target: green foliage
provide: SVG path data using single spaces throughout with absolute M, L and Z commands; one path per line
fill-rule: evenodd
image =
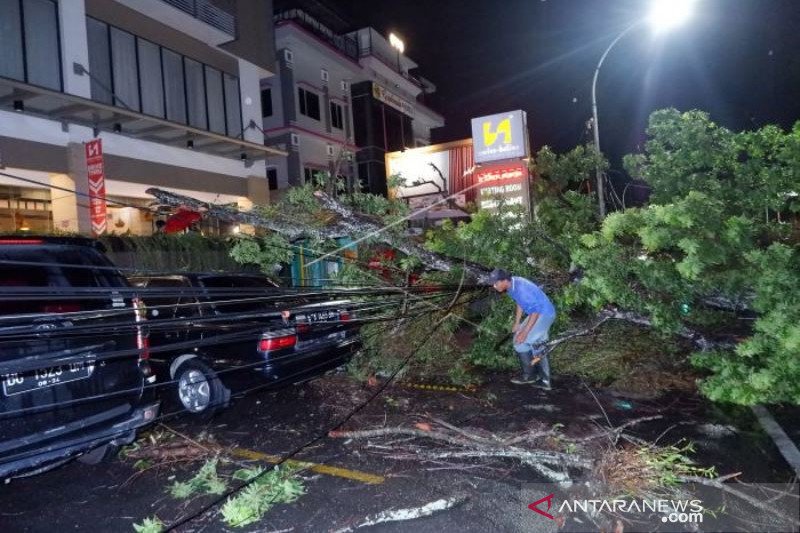
M 294 475 L 295 470 L 289 467 L 276 467 L 267 473 L 241 470 L 236 473 L 241 473 L 239 479 L 252 482 L 236 495 L 228 499 L 222 507 L 221 512 L 224 522 L 230 527 L 243 527 L 259 521 L 274 505 L 282 503 L 292 503 L 298 499 L 306 492 L 301 480 Z
M 519 365 L 513 349 L 511 331 L 515 306 L 514 302 L 509 297 L 501 297 L 494 301 L 488 313 L 483 319 L 474 335 L 472 344 L 469 353 L 469 359 L 472 364 L 491 370 L 497 371 L 514 369 Z
M 242 270 L 229 256 L 229 251 L 232 245 L 231 239 L 227 237 L 204 236 L 197 233 L 185 234 L 157 234 L 150 236 L 112 235 L 99 238 L 108 250 L 108 255 L 116 265 L 126 268 L 133 268 L 143 270 L 170 271 L 219 271 Z
M 267 274 L 273 274 L 277 265 L 291 261 L 295 249 L 282 235 L 275 233 L 269 233 L 261 236 L 240 236 L 234 240 L 229 255 L 238 263 L 245 265 L 257 265 L 261 271 Z
M 800 190 L 800 123 L 789 133 L 772 126 L 749 132 L 735 133 L 715 125 L 705 113 L 664 110 L 652 114 L 644 153 L 626 158 L 628 170 L 648 181 L 654 189 L 649 207 L 610 214 L 599 231 L 583 235 L 572 257 L 587 273 L 580 287 L 571 289 L 570 298 L 597 308 L 610 304 L 649 315 L 656 327 L 665 332 L 677 332 L 683 327 L 725 327 L 733 333 L 750 335 L 732 351 L 716 351 L 697 354 L 692 362 L 712 373 L 700 387 L 711 399 L 746 404 L 762 402 L 800 402 L 800 362 L 797 357 L 800 341 L 800 285 L 796 282 L 800 264 L 796 192 Z M 751 332 L 744 330 L 734 315 L 703 305 L 709 297 L 720 297 L 758 313 Z
M 349 363 L 348 370 L 355 378 L 364 379 L 374 374 L 387 375 L 398 369 L 414 350 L 416 355 L 398 376 L 412 379 L 435 376 L 441 378 L 445 377 L 453 383 L 462 384 L 473 382 L 474 378 L 466 366 L 468 362 L 455 340 L 455 333 L 460 324 L 456 314 L 464 312 L 455 307 L 453 314 L 442 323 L 435 331 L 431 331 L 432 326 L 442 318 L 442 313 L 432 309 L 426 313 L 426 307 L 419 304 L 417 310 L 427 314 L 423 316 L 393 323 L 382 323 L 368 324 L 362 327 L 361 332 L 363 348 Z
M 219 495 L 224 493 L 227 487 L 226 483 L 217 473 L 218 457 L 205 462 L 196 475 L 187 481 L 183 482 L 177 481 L 172 484 L 169 489 L 170 495 L 177 499 L 185 499 L 196 494 L 210 494 Z
M 165 525 L 156 515 L 151 518 L 149 517 L 144 519 L 141 524 L 134 523 L 133 527 L 136 533 L 160 533 L 165 530 Z
M 656 487 L 674 487 L 682 483 L 681 477 L 701 477 L 712 478 L 716 476 L 715 467 L 704 468 L 697 466 L 690 456 L 695 450 L 694 446 L 690 441 L 676 445 L 664 447 L 648 445 L 641 446 L 635 450 L 635 454 L 648 468 L 649 477 L 653 480 Z

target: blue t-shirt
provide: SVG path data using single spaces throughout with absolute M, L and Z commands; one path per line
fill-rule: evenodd
M 537 313 L 542 315 L 555 316 L 556 312 L 554 306 L 550 300 L 540 287 L 525 278 L 515 276 L 511 278 L 512 282 L 511 286 L 508 290 L 509 295 L 522 309 L 527 314 Z

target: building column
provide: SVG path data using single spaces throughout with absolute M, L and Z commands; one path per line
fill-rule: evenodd
M 91 81 L 88 75 L 80 75 L 75 73 L 72 63 L 78 63 L 89 70 L 88 36 L 87 38 L 85 0 L 70 0 L 58 2 L 58 11 L 60 34 L 60 42 L 64 88 L 64 92 L 86 98 L 91 98 Z
M 60 231 L 72 232 L 90 236 L 92 231 L 89 203 L 89 196 L 88 177 L 84 143 L 70 142 L 67 146 L 67 152 L 68 174 L 55 174 L 51 176 L 51 185 L 70 190 L 75 190 L 77 194 L 55 188 L 51 189 L 51 193 L 54 227 Z

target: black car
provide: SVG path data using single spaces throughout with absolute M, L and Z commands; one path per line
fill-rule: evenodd
M 91 464 L 111 455 L 119 446 L 132 442 L 137 429 L 157 418 L 159 405 L 153 395 L 145 393 L 146 383 L 156 380 L 147 363 L 147 340 L 141 327 L 144 316 L 127 281 L 89 238 L 0 237 L 0 451 L 0 480 L 46 470 L 78 456 Z
M 306 381 L 344 364 L 358 346 L 358 329 L 351 320 L 354 316 L 351 302 L 343 300 L 312 301 L 289 290 L 280 288 L 267 277 L 253 274 L 186 274 L 184 275 L 139 277 L 131 278 L 132 283 L 140 288 L 147 311 L 152 351 L 150 360 L 160 382 L 172 382 L 172 388 L 164 387 L 181 408 L 195 414 L 206 416 L 227 405 L 232 396 L 256 389 Z

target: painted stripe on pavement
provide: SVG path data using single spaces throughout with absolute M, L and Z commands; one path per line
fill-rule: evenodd
M 286 464 L 297 467 L 304 468 L 317 473 L 354 480 L 367 484 L 382 484 L 386 479 L 382 476 L 368 473 L 356 470 L 304 461 L 288 460 Z M 280 456 L 255 451 L 241 448 L 234 448 L 231 453 L 236 456 L 245 459 L 263 461 L 271 463 L 277 463 L 281 460 Z

